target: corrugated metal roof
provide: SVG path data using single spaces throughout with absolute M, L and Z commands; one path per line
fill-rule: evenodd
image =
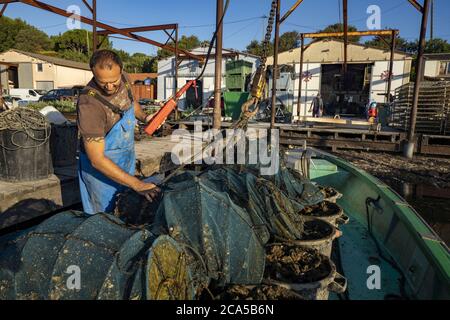
M 305 45 L 305 51 L 304 62 L 314 62 L 323 63 L 328 62 L 332 63 L 336 62 L 343 63 L 343 47 L 344 41 L 339 39 L 320 39 Z M 364 44 L 350 42 L 348 43 L 349 53 L 348 51 L 349 59 L 349 63 L 356 61 L 370 61 L 385 60 L 389 59 L 390 53 L 390 49 L 378 48 L 379 47 L 368 46 Z M 294 62 L 298 63 L 300 59 L 300 46 L 280 53 L 278 58 L 279 64 L 290 63 Z M 413 55 L 402 51 L 396 50 L 395 53 L 395 60 L 402 59 L 407 59 L 411 60 Z M 323 46 L 331 46 L 336 44 L 340 46 L 338 50 L 330 51 L 328 50 L 320 52 L 314 52 L 318 47 Z M 269 65 L 273 63 L 273 56 L 269 56 L 267 63 Z M 353 54 L 364 56 L 360 59 L 358 57 L 352 59 Z M 372 50 L 372 54 L 365 53 L 366 49 Z M 352 54 L 352 49 L 359 50 Z M 342 59 L 336 60 L 338 56 L 342 56 Z M 311 57 L 311 51 L 315 54 Z
M 27 52 L 16 49 L 11 49 L 11 51 L 13 51 L 29 56 L 33 58 L 51 63 L 62 66 L 78 69 L 86 70 L 90 70 L 89 64 L 80 62 L 73 61 L 55 57 L 39 54 Z
M 446 60 L 450 60 L 450 53 L 434 53 L 432 54 L 424 54 L 424 58 L 428 60 L 436 60 L 441 61 Z
M 134 83 L 136 81 L 143 81 L 148 78 L 154 79 L 157 78 L 158 74 L 156 73 L 127 73 L 128 79 L 129 77 L 130 82 Z

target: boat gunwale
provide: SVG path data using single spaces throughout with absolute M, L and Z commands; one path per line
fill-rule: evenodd
M 402 221 L 409 232 L 428 259 L 433 262 L 432 265 L 436 269 L 450 286 L 450 254 L 449 247 L 410 204 L 400 195 L 388 185 L 364 170 L 359 168 L 339 157 L 314 148 L 307 147 L 316 153 L 315 154 L 323 159 L 327 160 L 348 172 L 358 177 L 363 179 L 374 186 L 385 198 L 391 201 L 396 210 L 394 211 L 398 218 Z M 427 233 L 422 232 L 419 228 L 427 230 Z M 431 234 L 435 239 L 430 238 Z

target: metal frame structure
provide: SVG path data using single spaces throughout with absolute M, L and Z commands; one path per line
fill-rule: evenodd
M 221 117 L 222 113 L 221 104 L 222 71 L 223 43 L 223 23 L 221 23 L 222 18 L 224 13 L 224 5 L 223 0 L 217 0 L 216 7 L 216 33 L 217 31 L 215 54 L 215 71 L 214 94 L 214 100 L 213 123 L 213 128 L 219 130 L 221 127 Z
M 8 5 L 12 3 L 21 3 L 59 15 L 68 18 L 76 19 L 84 23 L 92 26 L 93 30 L 93 51 L 97 50 L 99 46 L 98 40 L 98 36 L 102 35 L 106 36 L 116 34 L 124 36 L 123 40 L 134 40 L 149 44 L 173 52 L 176 60 L 175 75 L 175 83 L 174 96 L 178 87 L 178 68 L 181 60 L 187 58 L 196 60 L 203 62 L 204 58 L 189 52 L 178 47 L 178 24 L 169 24 L 148 26 L 129 28 L 117 28 L 108 24 L 102 23 L 97 20 L 97 0 L 91 0 L 91 4 L 86 0 L 81 0 L 92 14 L 92 19 L 79 15 L 70 13 L 60 8 L 35 0 L 0 0 L 0 4 L 4 4 L 0 11 L 0 17 L 3 16 Z M 136 34 L 138 32 L 158 31 L 156 30 L 162 30 L 169 36 L 165 44 Z M 174 43 L 174 47 L 168 44 L 171 39 Z M 166 30 L 172 30 L 171 34 Z M 97 30 L 101 28 L 104 30 Z
M 0 4 L 4 4 L 3 11 L 9 3 L 20 3 L 28 5 L 66 17 L 76 19 L 86 24 L 92 25 L 94 29 L 94 38 L 98 35 L 97 28 L 98 27 L 105 29 L 99 33 L 108 32 L 112 34 L 119 34 L 125 37 L 142 42 L 150 44 L 175 53 L 181 53 L 193 59 L 202 61 L 202 59 L 191 53 L 186 50 L 178 49 L 167 44 L 164 44 L 154 40 L 141 36 L 135 34 L 134 32 L 141 32 L 143 31 L 141 27 L 133 28 L 120 29 L 104 23 L 98 22 L 96 10 L 96 0 L 92 0 L 94 5 L 90 7 L 86 0 L 82 0 L 88 7 L 88 9 L 92 11 L 94 19 L 90 19 L 80 15 L 69 13 L 62 9 L 36 0 L 0 0 Z M 149 27 L 153 30 L 165 30 L 167 29 L 166 25 Z M 149 28 L 148 26 L 143 28 Z
M 178 58 L 183 55 L 192 59 L 198 60 L 202 62 L 203 58 L 184 50 L 178 48 L 177 41 L 175 41 L 175 47 L 168 45 L 168 41 L 164 44 L 135 34 L 135 32 L 162 30 L 172 38 L 167 32 L 168 26 L 164 25 L 121 29 L 102 23 L 98 22 L 96 0 L 92 0 L 92 6 L 86 0 L 82 0 L 92 14 L 92 19 L 81 16 L 68 13 L 66 11 L 37 0 L 0 0 L 0 4 L 4 4 L 0 11 L 0 17 L 3 15 L 9 3 L 20 3 L 25 4 L 57 14 L 62 16 L 75 18 L 93 27 L 93 35 L 94 49 L 98 47 L 97 38 L 98 34 L 118 34 L 128 38 L 150 44 L 174 52 L 177 60 L 176 67 L 176 78 L 177 80 Z M 412 158 L 415 144 L 414 140 L 418 101 L 420 82 L 422 81 L 424 72 L 423 59 L 428 18 L 428 14 L 430 9 L 430 0 L 424 0 L 423 6 L 416 0 L 406 0 L 422 14 L 422 20 L 416 69 L 417 75 L 413 103 L 411 110 L 411 123 L 408 136 L 408 143 L 405 148 L 404 153 L 408 158 Z M 280 10 L 281 0 L 278 0 L 275 28 L 275 36 L 273 72 L 275 76 L 273 80 L 272 105 L 275 106 L 276 98 L 276 76 L 278 72 L 278 58 L 280 24 L 284 22 L 299 6 L 304 0 L 297 0 L 293 6 L 282 16 L 280 16 Z M 343 0 L 344 32 L 338 34 L 344 37 L 344 73 L 347 68 L 347 56 L 348 36 L 355 34 L 352 32 L 348 32 L 348 0 Z M 391 48 L 391 59 L 390 68 L 392 71 L 392 63 L 395 46 L 395 34 L 393 29 L 389 31 L 377 31 L 380 32 L 389 32 L 392 37 Z M 275 118 L 276 108 L 272 107 L 271 127 L 275 127 Z M 376 32 L 368 31 L 357 34 L 360 35 L 380 35 Z M 304 43 L 305 33 L 301 37 L 302 46 L 301 54 L 303 57 L 304 49 Z M 223 9 L 223 0 L 217 0 L 217 8 Z M 174 40 L 178 40 L 178 26 L 176 25 L 175 29 L 176 35 Z M 389 76 L 389 90 L 391 81 L 392 73 Z M 105 29 L 97 33 L 98 27 Z M 338 35 L 329 33 L 326 37 Z M 300 81 L 299 90 L 301 90 L 301 72 L 300 75 Z M 220 53 L 217 59 L 221 60 Z M 221 61 L 216 61 L 216 63 L 221 63 Z
M 430 8 L 430 0 L 424 0 L 423 6 L 416 0 L 406 0 L 422 14 L 421 28 L 417 61 L 416 68 L 417 77 L 414 92 L 414 97 L 411 112 L 411 121 L 407 140 L 409 142 L 405 146 L 404 155 L 410 159 L 413 157 L 415 145 L 415 131 L 419 93 L 420 82 L 423 80 L 424 74 L 423 56 L 424 52 L 428 19 L 428 15 Z M 274 63 L 273 67 L 274 75 L 276 75 L 278 68 L 277 63 L 279 36 L 279 32 L 280 24 L 286 20 L 299 6 L 304 0 L 298 0 L 281 18 L 277 17 L 275 28 Z M 355 35 L 380 35 L 378 34 L 369 34 L 376 31 L 366 31 L 361 34 L 355 34 L 352 32 L 348 32 L 348 0 L 343 0 L 344 31 L 338 34 L 344 37 L 344 72 L 347 67 L 347 56 L 348 36 Z M 390 68 L 392 71 L 392 64 L 395 47 L 395 37 L 394 30 L 380 31 L 377 32 L 389 32 L 392 37 L 392 41 L 390 45 L 391 49 L 391 59 Z M 274 127 L 276 107 L 272 107 L 272 118 L 271 127 Z M 301 36 L 301 56 L 303 56 L 304 50 L 304 36 Z M 299 90 L 301 90 L 301 85 L 302 63 L 300 63 L 300 81 Z M 329 32 L 325 37 L 334 36 L 338 35 Z M 277 97 L 272 97 L 272 105 L 275 106 L 274 102 Z M 389 76 L 389 91 L 391 81 L 392 73 Z M 276 87 L 276 76 L 274 78 L 273 87 Z M 276 95 L 276 89 L 272 91 L 272 95 Z M 278 12 L 280 9 L 280 1 L 278 1 Z M 300 94 L 299 99 L 300 102 Z
M 388 85 L 385 96 L 386 96 L 386 102 L 389 102 L 389 96 L 391 91 L 393 72 L 393 62 L 395 54 L 395 43 L 396 37 L 399 32 L 400 31 L 392 29 L 390 30 L 360 31 L 348 32 L 330 32 L 308 33 L 301 33 L 300 36 L 301 40 L 300 61 L 299 90 L 298 88 L 298 107 L 301 103 L 301 98 L 303 66 L 304 50 L 305 52 L 304 43 L 304 38 L 315 39 L 333 37 L 339 37 L 346 36 L 347 38 L 350 36 L 391 36 L 391 43 L 388 43 L 382 38 L 385 43 L 389 46 L 390 50 L 389 74 L 388 81 Z M 344 55 L 343 72 L 345 73 L 347 70 L 347 50 L 344 50 Z M 347 48 L 348 42 L 344 41 L 344 47 Z M 300 107 L 297 111 L 300 118 Z

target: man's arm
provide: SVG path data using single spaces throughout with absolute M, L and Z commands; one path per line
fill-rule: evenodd
M 133 176 L 128 174 L 107 157 L 104 155 L 105 142 L 104 138 L 83 138 L 86 153 L 93 167 L 107 177 L 120 184 L 126 186 L 143 195 L 149 200 L 151 201 L 159 190 L 154 184 L 144 182 Z
M 134 101 L 134 104 L 135 118 L 144 123 L 148 123 L 150 121 L 151 117 L 152 116 L 147 115 L 142 109 L 141 105 L 136 101 Z

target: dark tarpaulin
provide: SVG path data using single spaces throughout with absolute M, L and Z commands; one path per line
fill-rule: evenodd
M 59 214 L 51 218 L 32 230 L 0 239 L 0 248 L 5 249 L 0 251 L 0 276 L 4 285 L 0 285 L 0 299 L 36 299 L 43 300 L 48 299 L 81 300 L 104 299 L 138 299 L 143 297 L 145 290 L 142 286 L 142 268 L 146 258 L 146 254 L 155 237 L 147 230 L 132 229 L 125 226 L 123 222 L 107 214 L 101 214 L 90 216 L 72 211 Z M 73 266 L 80 268 L 80 290 L 72 290 L 68 288 L 67 281 L 72 274 L 67 272 Z

